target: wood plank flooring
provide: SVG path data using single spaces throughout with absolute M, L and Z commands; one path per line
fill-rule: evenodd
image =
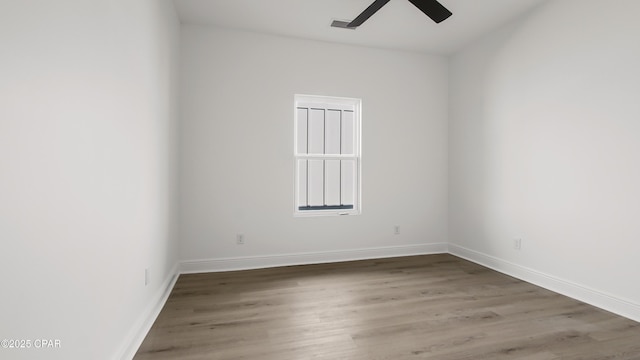
M 234 272 L 181 275 L 164 308 L 138 351 L 135 359 L 258 359 L 263 360 L 364 359 L 515 359 L 538 360 L 565 359 L 640 359 L 640 324 L 450 255 L 444 254 Z

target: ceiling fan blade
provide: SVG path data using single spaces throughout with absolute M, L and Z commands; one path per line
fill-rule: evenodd
M 349 28 L 355 28 L 361 25 L 369 18 L 390 1 L 391 0 L 376 0 L 352 21 L 346 26 Z
M 436 23 L 440 23 L 452 15 L 452 12 L 451 12 L 436 0 L 408 0 Z

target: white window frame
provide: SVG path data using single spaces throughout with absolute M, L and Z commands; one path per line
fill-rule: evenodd
M 296 94 L 294 98 L 294 210 L 294 216 L 298 217 L 323 216 L 359 215 L 361 212 L 361 114 L 362 110 L 361 99 L 337 97 Z M 299 205 L 300 193 L 299 161 L 304 159 L 325 160 L 353 160 L 355 164 L 353 184 L 353 209 L 337 209 L 331 208 L 325 209 L 301 210 Z M 342 154 L 314 154 L 300 153 L 298 150 L 298 122 L 298 108 L 311 108 L 312 107 L 326 109 L 349 109 L 353 111 L 353 119 L 354 123 L 353 134 L 353 154 L 344 155 Z

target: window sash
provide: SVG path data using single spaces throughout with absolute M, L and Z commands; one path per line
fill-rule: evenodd
M 358 210 L 359 159 L 355 156 L 348 159 L 324 159 L 320 157 L 298 157 L 296 161 L 296 184 L 297 188 L 296 211 L 348 209 L 348 210 Z
M 326 104 L 321 108 L 317 105 L 313 107 L 296 106 L 296 115 L 295 156 L 307 155 L 343 155 L 358 156 L 357 122 L 355 110 L 332 106 L 332 104 Z

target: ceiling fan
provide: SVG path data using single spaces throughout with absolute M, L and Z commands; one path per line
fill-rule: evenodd
M 452 15 L 452 13 L 440 3 L 436 0 L 408 0 L 436 23 L 440 23 Z M 331 26 L 334 27 L 350 29 L 355 29 L 361 25 L 391 0 L 376 0 L 351 22 L 336 20 L 332 22 Z

